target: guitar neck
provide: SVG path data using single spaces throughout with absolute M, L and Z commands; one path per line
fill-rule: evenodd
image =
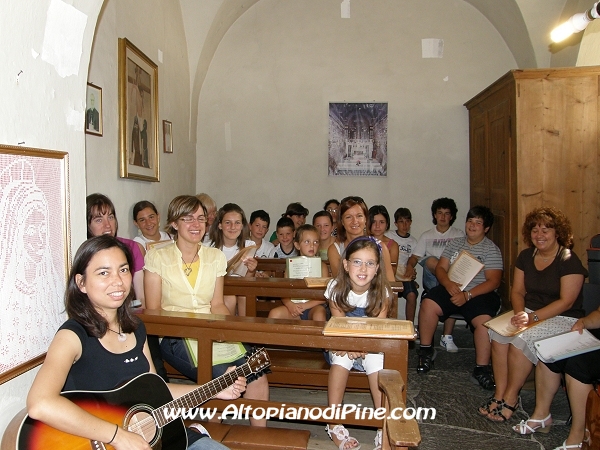
M 235 383 L 240 376 L 246 377 L 253 372 L 248 362 L 233 370 L 224 374 L 188 393 L 152 411 L 152 414 L 156 422 L 157 426 L 162 427 L 179 417 L 181 413 L 181 408 L 190 409 L 198 406 L 217 395 L 217 394 Z M 165 409 L 171 413 L 166 417 L 164 413 Z

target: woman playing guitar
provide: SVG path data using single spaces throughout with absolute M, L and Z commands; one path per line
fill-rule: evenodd
M 131 268 L 132 259 L 127 248 L 113 237 L 105 235 L 92 238 L 83 243 L 76 254 L 68 281 L 65 299 L 67 313 L 69 317 L 56 334 L 48 350 L 45 361 L 35 379 L 27 399 L 28 416 L 59 431 L 91 440 L 99 448 L 108 443 L 118 450 L 149 449 L 154 433 L 145 439 L 139 434 L 123 428 L 121 423 L 99 418 L 63 395 L 62 391 L 104 391 L 113 389 L 147 372 L 156 373 L 147 345 L 145 326 L 130 311 L 129 304 L 133 297 Z M 243 375 L 232 379 L 225 390 L 214 392 L 217 398 L 228 400 L 238 398 L 245 389 L 246 381 Z M 192 432 L 188 434 L 188 449 L 225 449 L 226 447 L 199 433 Z M 184 396 L 194 390 L 198 390 L 198 385 L 168 384 L 168 390 L 173 397 Z M 154 389 L 146 389 L 141 395 L 141 402 L 151 396 Z M 58 448 L 69 448 L 65 445 Z

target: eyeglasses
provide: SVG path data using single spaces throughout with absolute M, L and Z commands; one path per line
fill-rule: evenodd
M 190 216 L 184 216 L 179 219 L 186 224 L 190 224 L 196 221 L 199 223 L 207 223 L 207 219 L 205 215 L 200 215 L 196 217 Z
M 377 267 L 377 263 L 374 261 L 363 261 L 359 259 L 354 259 L 350 260 L 350 262 L 353 267 L 361 268 L 364 264 L 365 265 L 367 269 L 374 269 Z
M 329 208 L 325 211 L 331 212 L 329 213 L 334 213 L 338 211 L 338 209 L 336 208 Z

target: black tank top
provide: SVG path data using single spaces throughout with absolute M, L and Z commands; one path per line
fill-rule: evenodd
M 148 372 L 150 367 L 147 359 L 143 352 L 143 348 L 146 338 L 146 331 L 145 326 L 141 321 L 134 333 L 136 344 L 134 348 L 127 352 L 120 354 L 112 353 L 102 346 L 98 338 L 88 335 L 83 326 L 73 319 L 69 319 L 59 328 L 72 331 L 79 337 L 82 347 L 82 353 L 80 359 L 73 364 L 62 391 L 83 390 L 94 391 L 111 390 L 125 383 L 138 375 Z

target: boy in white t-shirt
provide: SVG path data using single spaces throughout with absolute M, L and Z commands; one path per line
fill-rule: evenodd
M 454 200 L 445 197 L 434 200 L 431 207 L 432 218 L 435 227 L 422 233 L 410 258 L 407 265 L 407 275 L 411 275 L 417 263 L 423 266 L 423 290 L 428 291 L 439 284 L 435 274 L 435 268 L 447 244 L 457 238 L 465 237 L 464 231 L 452 226 L 456 218 L 458 210 Z M 449 318 L 444 323 L 444 331 L 440 341 L 440 346 L 449 352 L 457 352 L 458 348 L 453 341 L 452 333 L 455 321 Z
M 412 214 L 408 208 L 398 208 L 394 214 L 394 218 L 397 229 L 395 232 L 390 230 L 385 234 L 399 244 L 399 255 L 395 277 L 397 281 L 403 281 L 403 290 L 402 295 L 406 300 L 405 312 L 406 320 L 414 322 L 416 307 L 416 301 L 418 294 L 418 286 L 414 279 L 416 274 L 413 267 L 407 272 L 407 267 L 408 261 L 414 250 L 417 244 L 417 239 L 409 233 L 412 222 Z
M 290 217 L 283 217 L 278 220 L 276 228 L 276 233 L 279 243 L 275 248 L 273 258 L 284 258 L 298 256 L 299 254 L 294 245 L 294 236 L 295 230 L 294 223 Z
M 273 244 L 264 238 L 268 231 L 270 224 L 270 216 L 266 211 L 262 210 L 253 211 L 250 217 L 250 239 L 258 246 L 258 250 L 256 252 L 255 257 L 260 258 L 272 258 L 274 253 L 275 247 Z

